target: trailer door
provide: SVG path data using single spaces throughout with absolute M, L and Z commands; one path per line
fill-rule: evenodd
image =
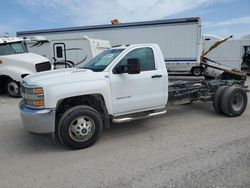
M 53 46 L 53 53 L 54 57 L 53 55 L 54 63 L 55 67 L 60 67 L 64 66 L 66 68 L 68 67 L 66 59 L 66 50 L 65 43 L 54 43 Z

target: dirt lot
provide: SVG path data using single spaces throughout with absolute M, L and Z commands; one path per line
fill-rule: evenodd
M 88 187 L 162 187 L 250 187 L 250 102 L 245 112 L 241 117 L 233 118 L 217 115 L 213 110 L 211 103 L 194 103 L 190 105 L 173 106 L 169 108 L 166 115 L 150 119 L 112 126 L 110 130 L 105 130 L 99 142 L 90 148 L 76 151 L 70 150 L 57 143 L 53 143 L 49 137 L 31 134 L 24 131 L 19 117 L 18 106 L 19 99 L 14 99 L 1 95 L 0 100 L 0 187 Z

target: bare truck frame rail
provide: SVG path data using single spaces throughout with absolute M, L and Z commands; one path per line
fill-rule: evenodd
M 215 79 L 213 80 L 208 80 L 186 81 L 175 81 L 169 84 L 169 104 L 180 104 L 191 103 L 194 101 L 213 101 L 213 106 L 216 112 L 221 114 L 225 114 L 225 115 L 234 117 L 240 115 L 239 109 L 245 109 L 247 102 L 247 97 L 246 92 L 249 92 L 244 80 L 229 80 Z

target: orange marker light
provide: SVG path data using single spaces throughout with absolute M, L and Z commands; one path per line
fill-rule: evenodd
M 35 100 L 35 106 L 44 106 L 44 100 L 42 99 L 38 99 L 40 100 Z
M 34 91 L 35 94 L 43 94 L 43 89 L 41 88 L 35 88 Z

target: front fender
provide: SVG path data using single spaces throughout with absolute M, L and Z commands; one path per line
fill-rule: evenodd
M 102 95 L 106 105 L 107 110 L 109 114 L 112 114 L 113 110 L 112 111 L 111 89 L 108 81 L 106 80 L 94 80 L 96 81 L 79 82 L 68 84 L 53 85 L 44 88 L 45 103 L 45 107 L 48 108 L 56 108 L 58 102 L 62 100 L 67 98 L 85 95 L 98 94 Z
M 7 66 L 5 67 L 0 67 L 0 75 L 4 75 L 9 77 L 18 82 L 20 82 L 22 79 L 21 75 L 25 74 L 28 75 L 33 73 L 35 73 L 27 69 L 17 66 Z

